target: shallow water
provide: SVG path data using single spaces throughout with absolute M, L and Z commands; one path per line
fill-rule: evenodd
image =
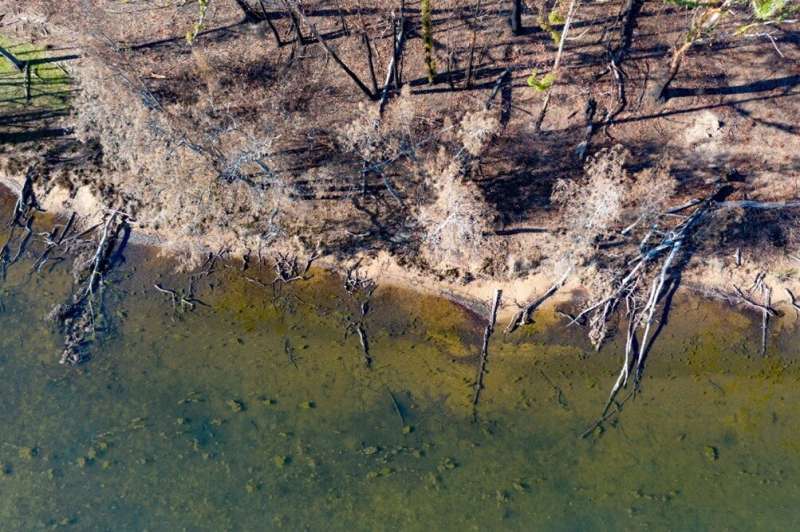
M 566 330 L 550 310 L 541 312 L 538 323 L 510 337 L 494 336 L 476 420 L 471 402 L 483 324 L 481 319 L 451 302 L 379 286 L 366 322 L 374 361 L 372 369 L 364 368 L 357 337 L 344 332 L 358 308 L 334 277 L 323 272 L 285 288 L 279 297 L 243 276 L 271 281 L 270 270 L 229 265 L 197 281 L 197 297 L 209 306 L 180 313 L 152 285 L 185 288 L 188 278 L 146 250 L 128 249 L 127 260 L 110 277 L 105 293 L 106 329 L 92 348 L 93 360 L 76 369 L 58 365 L 61 339 L 42 319 L 54 304 L 65 301 L 72 281 L 66 264 L 50 272 L 28 276 L 29 263 L 14 265 L 0 291 L 0 529 L 26 531 L 56 528 L 90 530 L 585 530 L 788 530 L 800 517 L 798 418 L 800 400 L 797 334 L 774 330 L 767 358 L 758 357 L 757 320 L 711 303 L 679 297 L 653 350 L 641 395 L 627 403 L 621 416 L 586 438 L 579 437 L 600 413 L 621 361 L 618 341 L 594 353 L 579 330 Z

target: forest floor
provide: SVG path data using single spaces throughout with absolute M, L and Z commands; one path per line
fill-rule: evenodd
M 665 165 L 677 184 L 670 206 L 708 195 L 723 183 L 727 200 L 787 201 L 800 197 L 800 32 L 796 26 L 776 28 L 769 36 L 733 36 L 733 30 L 691 48 L 662 103 L 648 97 L 669 60 L 671 48 L 686 30 L 691 13 L 663 3 L 644 2 L 624 62 L 617 65 L 623 77 L 624 108 L 607 123 L 604 119 L 619 105 L 619 85 L 609 67 L 609 49 L 619 43 L 623 2 L 582 5 L 565 48 L 562 67 L 541 132 L 532 127 L 544 97 L 525 82 L 533 70 L 548 72 L 557 48 L 550 35 L 537 27 L 534 14 L 526 13 L 524 35 L 511 35 L 501 4 L 488 2 L 479 17 L 464 7 L 433 10 L 434 43 L 439 70 L 435 84 L 427 83 L 420 32 L 410 30 L 403 59 L 404 95 L 393 94 L 388 112 L 403 131 L 386 133 L 404 146 L 382 173 L 365 173 L 365 157 L 343 149 L 343 137 L 378 104 L 367 100 L 317 43 L 276 45 L 265 23 L 245 23 L 236 9 L 219 8 L 191 47 L 183 36 L 193 13 L 183 12 L 166 22 L 157 14 L 126 24 L 131 14 L 106 14 L 104 29 L 122 47 L 113 66 L 117 72 L 136 72 L 136 89 L 153 97 L 184 141 L 207 136 L 213 116 L 248 131 L 269 131 L 269 170 L 289 186 L 284 226 L 293 250 L 322 248 L 329 266 L 359 262 L 376 279 L 486 301 L 494 289 L 503 286 L 508 301 L 523 302 L 550 285 L 555 277 L 553 259 L 565 245 L 570 223 L 550 200 L 555 182 L 581 178 L 584 164 L 575 151 L 587 134 L 585 110 L 589 97 L 597 102 L 589 153 L 620 144 L 627 150 L 626 169 L 630 174 Z M 123 138 L 112 151 L 98 128 L 96 139 L 86 135 L 86 98 L 68 110 L 62 96 L 78 89 L 75 80 L 98 82 L 96 67 L 89 58 L 53 62 L 36 78 L 34 101 L 20 106 L 19 78 L 4 84 L 0 106 L 0 149 L 2 181 L 19 190 L 31 161 L 43 161 L 45 177 L 36 185 L 43 207 L 98 220 L 105 205 L 130 212 L 138 222 L 134 233 L 190 259 L 225 250 L 238 258 L 255 253 L 262 240 L 248 230 L 272 212 L 257 203 L 271 197 L 240 190 L 253 174 L 237 173 L 237 179 L 191 182 L 192 176 L 167 185 L 142 175 L 156 167 L 113 163 L 142 138 Z M 436 264 L 424 247 L 414 216 L 430 191 L 414 174 L 419 160 L 431 161 L 450 124 L 469 111 L 488 107 L 500 114 L 501 129 L 488 144 L 470 178 L 487 204 L 492 223 L 476 258 L 457 267 Z M 793 210 L 738 210 L 711 222 L 688 261 L 684 281 L 707 289 L 747 285 L 762 271 L 774 287 L 800 287 L 799 228 Z M 348 13 L 346 31 L 339 16 L 321 6 L 305 10 L 326 40 L 363 81 L 369 78 L 363 43 L 354 28 L 369 28 L 380 86 L 390 58 L 393 35 L 379 9 Z M 50 57 L 97 54 L 78 40 L 66 44 L 62 21 L 46 23 L 63 29 L 32 39 L 29 25 L 4 21 L 1 43 L 15 53 Z M 569 281 L 571 289 L 591 284 L 591 269 Z M 471 44 L 476 41 L 472 82 L 466 83 Z M 290 32 L 287 16 L 274 19 L 288 43 Z M 407 17 L 416 27 L 420 6 L 409 2 Z M 399 152 L 384 138 L 381 155 Z M 498 78 L 508 69 L 508 83 L 498 85 Z M 791 297 L 776 289 L 776 303 Z M 222 151 L 227 141 L 221 135 L 214 140 Z M 119 106 L 127 106 L 126 96 L 119 92 Z M 18 75 L 3 67 L 0 77 Z M 502 89 L 489 101 L 496 85 Z

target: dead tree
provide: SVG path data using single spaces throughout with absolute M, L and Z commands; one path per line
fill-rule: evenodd
M 295 3 L 291 3 L 291 7 L 292 11 L 296 12 L 309 28 L 314 38 L 316 39 L 329 55 L 345 73 L 370 100 L 375 100 L 376 96 L 347 65 L 338 55 L 334 49 L 329 45 L 318 31 L 315 25 L 311 23 Z
M 696 11 L 689 28 L 682 41 L 678 43 L 673 47 L 669 65 L 658 78 L 651 95 L 652 103 L 663 103 L 667 98 L 667 89 L 676 76 L 686 54 L 693 45 L 701 41 L 715 30 L 723 13 L 729 12 L 734 0 L 726 0 L 718 6 Z
M 481 391 L 484 387 L 483 383 L 488 359 L 488 353 L 489 341 L 496 325 L 497 315 L 499 308 L 502 295 L 502 290 L 496 289 L 487 325 L 484 331 L 482 346 L 480 354 L 479 365 L 475 382 L 472 401 L 473 409 L 473 420 L 477 414 L 476 410 L 479 400 Z
M 551 286 L 545 293 L 533 300 L 522 308 L 519 312 L 517 312 L 509 323 L 505 330 L 505 334 L 509 334 L 513 332 L 521 326 L 532 323 L 532 315 L 538 307 L 558 291 L 564 284 L 572 273 L 572 268 L 569 268 L 560 279 Z
M 88 260 L 78 257 L 75 271 L 77 286 L 69 302 L 55 307 L 48 317 L 55 322 L 64 335 L 64 347 L 59 363 L 76 366 L 88 358 L 87 348 L 94 338 L 97 330 L 97 313 L 101 311 L 103 278 L 110 271 L 114 254 L 124 240 L 120 239 L 127 226 L 127 215 L 114 210 L 107 215 L 103 228 L 93 252 Z M 80 241 L 81 235 L 64 240 L 65 244 L 81 246 L 88 243 Z
M 566 40 L 574 16 L 578 6 L 579 0 L 571 0 L 568 10 L 568 12 L 561 35 L 558 49 L 551 72 L 554 76 L 558 74 Z M 552 92 L 552 86 L 547 89 L 545 98 L 539 113 L 534 123 L 534 132 L 541 132 L 541 127 L 548 107 Z
M 389 92 L 393 84 L 397 90 L 400 84 L 399 67 L 402 57 L 406 37 L 405 24 L 405 18 L 399 20 L 394 22 L 395 32 L 395 36 L 393 40 L 393 55 L 388 68 L 381 96 L 379 107 L 379 113 L 382 113 L 388 100 Z
M 511 30 L 514 35 L 521 35 L 524 31 L 522 23 L 522 12 L 523 8 L 522 4 L 522 0 L 512 0 L 512 9 L 511 14 L 509 19 L 509 23 Z
M 263 19 L 262 14 L 258 13 L 254 8 L 250 6 L 247 0 L 235 0 L 237 5 L 243 13 L 245 23 L 254 23 L 259 22 Z M 261 5 L 263 11 L 263 1 Z
M 282 47 L 285 43 L 281 39 L 280 35 L 267 10 L 263 0 L 259 0 L 259 4 L 261 8 L 263 18 L 272 32 L 278 47 Z
M 366 318 L 369 312 L 371 299 L 374 292 L 377 287 L 376 283 L 365 274 L 358 270 L 359 263 L 357 263 L 347 270 L 344 281 L 344 288 L 347 293 L 358 305 L 360 317 L 356 321 L 351 321 L 347 327 L 346 331 L 353 331 L 358 336 L 362 353 L 362 361 L 367 369 L 371 369 L 373 360 L 370 350 L 370 346 L 365 325 Z
M 613 285 L 613 291 L 578 314 L 570 323 L 575 323 L 585 317 L 589 317 L 590 338 L 598 349 L 608 335 L 607 324 L 624 301 L 627 311 L 625 315 L 628 324 L 626 345 L 623 363 L 601 416 L 582 436 L 587 436 L 598 426 L 615 413 L 613 407 L 620 392 L 632 380 L 633 388 L 627 397 L 631 397 L 639 390 L 647 356 L 653 340 L 653 326 L 659 304 L 666 299 L 669 292 L 668 285 L 674 288 L 687 257 L 686 252 L 692 238 L 704 218 L 718 206 L 718 198 L 726 192 L 722 187 L 706 198 L 694 201 L 663 213 L 641 239 L 638 254 L 626 260 Z M 677 214 L 680 222 L 669 227 L 669 220 L 674 220 Z M 635 335 L 638 328 L 642 330 L 640 339 Z M 682 214 L 689 209 L 694 209 L 688 216 Z M 668 312 L 665 307 L 661 314 Z M 617 404 L 616 413 L 621 409 Z

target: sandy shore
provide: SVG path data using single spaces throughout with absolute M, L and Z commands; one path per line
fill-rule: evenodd
M 553 272 L 531 274 L 525 277 L 511 280 L 476 279 L 466 284 L 442 280 L 402 267 L 385 251 L 375 256 L 354 257 L 368 276 L 380 286 L 392 286 L 446 298 L 456 302 L 480 314 L 487 314 L 496 289 L 502 290 L 502 302 L 498 314 L 498 321 L 507 321 L 526 303 L 538 297 L 550 288 L 561 277 Z M 681 288 L 708 297 L 722 298 L 720 294 L 733 292 L 736 286 L 747 290 L 759 273 L 766 273 L 766 283 L 772 287 L 772 306 L 779 308 L 792 323 L 797 317 L 789 291 L 796 295 L 800 294 L 800 267 L 800 261 L 788 255 L 781 258 L 769 257 L 769 265 L 759 260 L 760 256 L 743 251 L 742 264 L 736 267 L 734 258 L 717 256 L 693 258 L 683 275 Z M 102 220 L 103 208 L 87 187 L 83 187 L 71 198 L 66 191 L 57 189 L 44 198 L 38 198 L 43 208 L 51 214 L 65 215 L 74 211 L 86 227 Z M 184 254 L 179 247 L 151 230 L 137 230 L 135 225 L 131 235 L 131 243 L 155 247 L 167 256 Z M 577 275 L 573 275 L 542 307 L 551 308 L 570 300 L 583 288 Z M 9 193 L 16 196 L 22 188 L 24 178 L 0 175 L 0 193 Z M 315 267 L 340 272 L 342 265 L 326 257 L 314 262 Z M 217 248 L 198 241 L 198 246 L 211 250 Z M 233 258 L 241 258 L 236 253 L 232 253 Z

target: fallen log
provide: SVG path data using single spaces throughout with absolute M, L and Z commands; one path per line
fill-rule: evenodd
M 472 400 L 473 410 L 473 417 L 476 418 L 476 410 L 479 400 L 481 392 L 484 387 L 483 383 L 488 359 L 488 353 L 489 341 L 496 324 L 497 315 L 502 295 L 502 290 L 496 289 L 488 322 L 484 332 L 476 380 L 474 386 L 474 391 Z
M 522 309 L 514 315 L 504 331 L 505 335 L 513 332 L 521 326 L 531 323 L 531 317 L 537 308 L 554 294 L 561 288 L 572 272 L 572 268 L 569 268 L 561 278 L 557 281 L 543 294 L 529 303 Z

